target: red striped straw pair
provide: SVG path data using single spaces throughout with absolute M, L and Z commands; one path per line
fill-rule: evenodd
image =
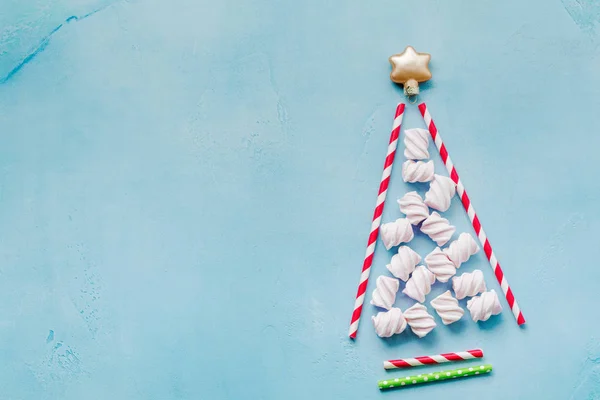
M 487 258 L 504 293 L 507 301 L 519 325 L 525 324 L 525 320 L 512 291 L 507 281 L 474 209 L 439 133 L 430 115 L 426 105 L 423 103 L 418 106 L 430 133 L 440 153 L 443 162 L 451 178 L 457 186 L 457 192 L 468 215 L 474 229 L 482 245 Z M 397 106 L 387 154 L 384 165 L 384 169 L 380 185 L 365 257 L 356 298 L 349 331 L 350 338 L 356 337 L 365 296 L 376 243 L 378 235 L 388 187 L 399 136 L 405 106 L 401 103 Z

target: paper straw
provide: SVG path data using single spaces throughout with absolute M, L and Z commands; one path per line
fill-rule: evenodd
M 461 352 L 451 353 L 446 353 L 435 355 L 393 360 L 383 361 L 384 369 L 388 370 L 400 368 L 407 368 L 433 364 L 438 364 L 468 360 L 483 357 L 483 351 L 480 349 L 474 349 Z
M 477 215 L 462 183 L 440 135 L 432 119 L 425 103 L 421 103 L 418 107 L 441 156 L 443 162 L 451 178 L 455 183 L 458 194 L 482 246 L 489 262 L 499 283 L 513 314 L 517 321 L 518 325 L 524 325 L 525 319 L 519 307 L 512 291 L 506 279 L 489 241 L 484 231 Z
M 475 376 L 483 375 L 492 371 L 492 364 L 485 364 L 472 367 L 468 367 L 457 369 L 434 372 L 427 374 L 422 374 L 400 378 L 390 378 L 378 381 L 379 389 L 384 390 L 396 388 L 402 388 L 422 384 L 436 382 L 451 379 Z
M 388 187 L 394 159 L 398 142 L 405 105 L 400 102 L 397 106 L 394 119 L 382 176 L 371 227 L 364 261 L 361 274 L 349 331 L 349 337 L 353 339 L 356 338 L 359 323 L 368 283 L 369 276 L 377 240 Z

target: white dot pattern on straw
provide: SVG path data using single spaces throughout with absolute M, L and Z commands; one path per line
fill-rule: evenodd
M 449 380 L 453 379 L 473 376 L 492 372 L 492 366 L 488 364 L 489 365 L 479 365 L 475 367 L 469 367 L 458 369 L 419 374 L 414 376 L 408 376 L 404 378 L 397 378 L 379 381 L 379 386 L 381 390 L 402 387 L 408 385 L 416 385 L 428 383 L 438 380 Z

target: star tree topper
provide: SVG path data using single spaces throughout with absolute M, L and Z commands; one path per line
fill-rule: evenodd
M 392 66 L 392 70 L 390 77 L 393 82 L 404 85 L 404 94 L 410 96 L 419 94 L 418 82 L 424 82 L 430 79 L 432 75 L 428 67 L 431 55 L 427 53 L 419 53 L 411 46 L 409 46 L 401 53 L 393 55 L 388 59 Z

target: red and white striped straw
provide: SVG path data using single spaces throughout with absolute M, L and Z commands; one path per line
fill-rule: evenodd
M 490 243 L 483 229 L 481 224 L 462 183 L 440 135 L 432 119 L 425 103 L 422 103 L 418 106 L 430 133 L 440 153 L 442 160 L 446 167 L 451 178 L 455 183 L 458 194 L 471 222 L 474 229 L 482 245 L 487 258 L 504 293 L 507 301 L 519 325 L 525 324 L 525 319 L 517 303 L 513 293 L 506 279 L 499 263 L 493 251 Z
M 349 337 L 354 339 L 356 337 L 366 292 L 377 239 L 389 183 L 391 173 L 400 133 L 402 120 L 405 106 L 402 102 L 397 105 L 391 134 L 387 151 L 387 155 L 385 159 L 383 172 L 374 213 L 369 237 L 358 288 L 349 331 Z
M 483 351 L 480 349 L 475 349 L 454 353 L 446 353 L 428 356 L 422 356 L 411 358 L 384 361 L 383 365 L 386 370 L 402 368 L 408 368 L 421 366 L 425 365 L 446 363 L 474 359 L 483 357 Z

